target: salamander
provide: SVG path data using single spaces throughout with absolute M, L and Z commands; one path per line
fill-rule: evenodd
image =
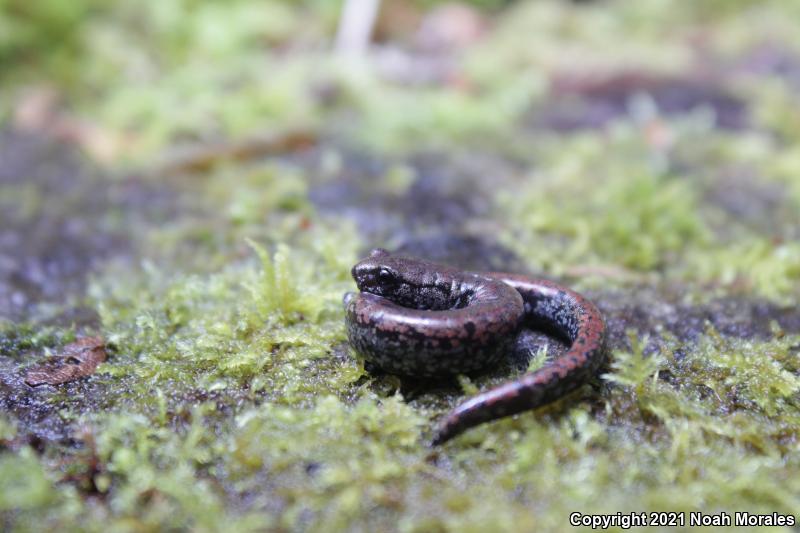
M 605 361 L 606 328 L 602 315 L 592 303 L 576 292 L 550 281 L 500 272 L 469 272 L 417 258 L 395 255 L 383 249 L 376 249 L 352 268 L 352 274 L 360 293 L 346 293 L 344 299 L 348 341 L 367 361 L 390 373 L 401 375 L 430 377 L 470 373 L 495 365 L 512 345 L 522 325 L 547 328 L 563 336 L 571 342 L 569 350 L 536 371 L 500 385 L 466 400 L 443 418 L 434 432 L 433 445 L 440 444 L 476 425 L 538 407 L 551 402 L 584 383 Z

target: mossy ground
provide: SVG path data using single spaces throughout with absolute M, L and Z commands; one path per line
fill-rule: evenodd
M 73 8 L 0 6 L 0 27 L 21 28 L 0 46 L 0 58 L 19 60 L 2 75 L 0 114 L 11 120 L 27 86 L 47 82 L 57 85 L 71 115 L 93 123 L 105 139 L 101 166 L 41 132 L 21 134 L 8 125 L 0 137 L 0 313 L 0 524 L 7 530 L 149 531 L 153 530 L 564 531 L 570 512 L 674 511 L 796 513 L 800 507 L 800 13 L 790 2 L 545 2 L 489 3 L 487 34 L 465 48 L 411 53 L 408 44 L 384 44 L 418 67 L 435 54 L 445 73 L 427 80 L 387 80 L 380 54 L 369 64 L 333 57 L 326 50 L 337 12 L 324 2 L 239 1 L 222 5 L 211 2 L 76 2 Z M 465 396 L 538 364 L 564 346 L 536 332 L 526 332 L 504 368 L 447 382 L 417 382 L 368 373 L 346 344 L 340 296 L 353 287 L 348 267 L 374 244 L 401 249 L 473 268 L 525 271 L 564 281 L 592 296 L 608 317 L 612 359 L 599 378 L 553 406 L 477 428 L 438 449 L 427 445 L 432 421 Z M 92 333 L 108 339 L 111 356 L 94 377 L 67 385 L 32 389 L 22 384 L 22 369 L 80 335 Z M 310 132 L 314 146 L 244 159 L 233 157 L 188 173 L 169 166 L 177 146 L 300 129 Z M 50 39 L 66 36 L 57 54 Z

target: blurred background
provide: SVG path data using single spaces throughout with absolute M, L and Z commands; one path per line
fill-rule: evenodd
M 570 511 L 725 510 L 793 512 L 800 506 L 798 335 L 800 314 L 800 3 L 782 1 L 434 0 L 117 0 L 0 0 L 0 524 L 4 529 L 157 530 L 242 530 L 563 531 Z M 562 405 L 478 429 L 443 452 L 428 449 L 423 440 L 430 422 L 467 395 L 533 368 L 565 347 L 556 339 L 528 330 L 503 368 L 446 383 L 423 384 L 367 373 L 345 342 L 340 295 L 353 287 L 348 268 L 374 245 L 473 268 L 524 272 L 559 280 L 588 294 L 607 316 L 613 358 L 607 375 Z M 108 342 L 109 359 L 92 377 L 55 387 L 27 387 L 20 373 L 84 335 L 99 335 Z

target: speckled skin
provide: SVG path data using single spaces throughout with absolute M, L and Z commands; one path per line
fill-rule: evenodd
M 391 255 L 383 249 L 373 250 L 371 256 L 355 265 L 352 272 L 361 293 L 345 295 L 347 329 L 351 345 L 369 361 L 390 373 L 429 377 L 473 372 L 494 363 L 511 345 L 524 313 L 524 305 L 520 294 L 507 284 L 481 275 L 463 272 L 453 268 L 417 259 Z
M 595 306 L 581 295 L 552 282 L 506 273 L 469 273 L 415 258 L 395 256 L 382 249 L 376 249 L 365 259 L 354 266 L 352 272 L 361 294 L 347 293 L 344 299 L 349 340 L 359 353 L 388 372 L 400 374 L 429 376 L 470 372 L 493 364 L 513 340 L 523 319 L 532 325 L 548 328 L 563 335 L 571 341 L 570 350 L 538 370 L 473 397 L 457 407 L 441 421 L 434 435 L 433 445 L 440 444 L 473 426 L 547 404 L 579 386 L 600 367 L 605 358 L 606 329 L 602 316 Z
M 434 434 L 433 445 L 440 444 L 469 428 L 485 422 L 514 414 L 550 403 L 582 384 L 595 373 L 605 360 L 606 352 L 606 327 L 600 311 L 589 301 L 579 294 L 552 282 L 518 275 L 502 273 L 489 273 L 493 278 L 501 280 L 516 289 L 522 296 L 525 303 L 526 322 L 554 330 L 566 336 L 571 342 L 571 348 L 559 357 L 548 362 L 539 370 L 503 384 L 473 397 L 459 405 L 440 422 Z

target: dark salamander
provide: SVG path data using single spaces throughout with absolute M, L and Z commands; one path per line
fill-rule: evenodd
M 381 249 L 377 249 L 353 267 L 352 273 L 360 292 L 344 295 L 349 342 L 365 359 L 390 373 L 426 377 L 470 373 L 494 364 L 510 348 L 522 323 L 554 330 L 571 341 L 571 349 L 538 370 L 473 397 L 460 405 L 442 420 L 434 435 L 433 444 L 440 444 L 473 426 L 540 406 L 553 401 L 582 384 L 600 367 L 605 357 L 605 326 L 602 316 L 593 304 L 577 293 L 552 282 L 506 273 L 471 273 L 416 258 L 397 256 Z

